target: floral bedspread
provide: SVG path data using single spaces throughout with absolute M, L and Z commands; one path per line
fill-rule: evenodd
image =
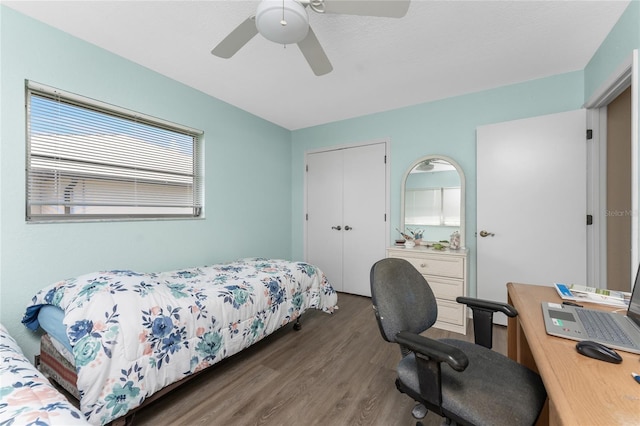
M 16 342 L 3 325 L 0 325 L 0 425 L 71 425 L 88 424 L 78 409 L 73 406 L 61 393 L 57 391 L 43 375 L 29 362 Z
M 81 410 L 90 423 L 103 424 L 122 416 L 142 403 L 144 399 L 166 386 L 238 352 L 299 317 L 309 307 L 332 313 L 336 307 L 337 295 L 319 269 L 307 263 L 253 258 L 230 263 L 161 273 L 142 274 L 130 271 L 97 272 L 61 281 L 43 289 L 34 296 L 23 320 L 24 325 L 34 330 L 38 327 L 37 312 L 44 303 L 59 306 L 65 311 L 64 322 L 73 351 L 78 378 L 77 383 L 81 398 Z

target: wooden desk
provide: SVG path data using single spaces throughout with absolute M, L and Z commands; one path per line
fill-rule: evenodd
M 640 356 L 618 350 L 623 359 L 622 364 L 611 364 L 580 355 L 575 349 L 575 341 L 547 335 L 542 316 L 541 302 L 562 302 L 553 287 L 508 283 L 508 301 L 518 310 L 519 315 L 515 318 L 510 318 L 508 325 L 508 353 L 509 357 L 538 372 L 543 379 L 549 398 L 548 419 L 541 419 L 541 424 L 562 425 L 640 425 L 640 385 L 631 378 L 632 371 L 640 374 Z M 586 303 L 585 307 L 607 310 L 613 309 L 601 305 Z

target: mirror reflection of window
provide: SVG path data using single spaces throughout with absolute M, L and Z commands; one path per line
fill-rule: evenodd
M 410 189 L 406 191 L 405 200 L 405 225 L 441 225 L 441 219 L 442 195 L 440 189 Z
M 410 189 L 406 190 L 405 199 L 405 224 L 416 226 L 460 226 L 460 187 L 454 187 L 452 188 L 440 188 Z
M 442 209 L 443 221 L 442 225 L 449 226 L 460 226 L 460 211 L 461 191 L 460 187 L 454 187 L 452 188 L 443 188 L 443 197 Z

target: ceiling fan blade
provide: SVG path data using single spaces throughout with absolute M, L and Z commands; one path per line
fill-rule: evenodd
M 400 18 L 406 15 L 410 4 L 410 0 L 324 0 L 324 12 L 329 13 L 357 15 L 365 16 L 388 17 Z
M 259 32 L 255 24 L 255 16 L 251 16 L 244 21 L 220 42 L 211 52 L 214 55 L 223 58 L 230 58 L 255 36 Z
M 301 41 L 297 43 L 301 51 L 315 75 L 320 76 L 330 72 L 334 69 L 324 51 L 311 27 L 309 27 L 307 36 Z

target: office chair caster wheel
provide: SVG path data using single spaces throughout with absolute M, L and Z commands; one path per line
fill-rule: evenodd
M 425 405 L 419 403 L 417 404 L 416 404 L 412 410 L 412 414 L 415 419 L 423 419 L 426 415 L 428 411 L 428 410 Z

